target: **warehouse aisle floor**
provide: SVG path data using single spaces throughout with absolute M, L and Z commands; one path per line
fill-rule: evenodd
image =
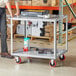
M 0 57 L 0 76 L 76 76 L 76 39 L 75 39 L 69 42 L 69 52 L 65 54 L 66 56 L 66 60 L 63 62 L 62 62 L 58 59 L 56 60 L 57 64 L 58 65 L 54 68 L 51 68 L 49 65 L 49 60 L 41 59 L 32 59 L 34 60 L 30 63 L 16 64 L 14 58 L 13 60 L 9 59 L 3 58 Z M 18 43 L 18 48 L 20 46 L 18 41 L 17 45 Z M 14 45 L 16 50 L 17 46 Z M 10 50 L 10 45 L 8 45 L 9 47 Z M 9 44 L 10 44 L 9 40 L 8 43 Z

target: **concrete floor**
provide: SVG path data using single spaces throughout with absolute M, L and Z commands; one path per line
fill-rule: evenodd
M 49 60 L 43 59 L 32 59 L 34 60 L 30 63 L 16 64 L 14 59 L 1 58 L 0 56 L 0 76 L 76 76 L 76 39 L 74 39 L 70 41 L 69 44 L 69 52 L 68 52 L 64 55 L 66 55 L 66 60 L 63 62 L 62 62 L 58 59 L 56 60 L 57 64 L 57 66 L 55 68 L 51 68 L 49 65 Z M 18 42 L 17 43 L 18 39 L 14 41 L 14 50 L 18 49 L 20 46 L 20 48 L 24 45 L 20 42 Z M 10 40 L 8 40 L 8 45 L 10 51 Z M 41 43 L 40 47 L 42 45 Z M 49 47 L 48 44 L 47 47 Z

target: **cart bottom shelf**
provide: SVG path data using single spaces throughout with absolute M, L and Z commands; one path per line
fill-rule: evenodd
M 13 56 L 19 56 L 28 57 L 39 58 L 52 59 L 56 59 L 54 54 L 54 50 L 52 49 L 43 49 L 42 47 L 41 51 L 42 49 L 47 51 L 48 52 L 40 53 L 39 51 L 33 50 L 27 52 L 23 52 L 23 49 L 20 49 L 15 52 L 12 53 Z M 67 50 L 61 49 L 57 49 L 57 52 L 56 53 L 58 58 L 61 54 L 62 56 L 66 51 L 67 53 Z M 51 51 L 48 51 L 49 50 Z

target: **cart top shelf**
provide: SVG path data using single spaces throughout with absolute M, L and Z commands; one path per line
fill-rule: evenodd
M 40 16 L 42 17 L 38 16 L 40 17 L 33 17 L 27 16 L 23 16 L 19 15 L 21 16 L 17 16 L 10 18 L 12 17 L 8 16 L 8 19 L 17 20 L 21 20 L 25 21 L 26 20 L 39 21 L 48 21 L 46 22 L 50 21 L 48 22 L 54 22 L 55 20 L 58 21 L 62 18 L 63 19 L 67 17 L 68 16 L 61 15 L 63 16 L 55 15 L 50 15 L 50 17 L 49 18 L 45 18 L 45 16 Z M 61 18 L 60 19 L 60 17 L 61 17 Z

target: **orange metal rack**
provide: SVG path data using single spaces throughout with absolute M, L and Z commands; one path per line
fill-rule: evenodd
M 55 7 L 45 6 L 19 6 L 20 9 L 33 9 L 46 10 L 59 10 L 59 7 Z M 12 5 L 11 8 L 13 8 L 13 9 L 17 7 L 14 5 Z
M 59 7 L 57 6 L 52 7 L 50 6 L 19 6 L 20 9 L 33 9 L 46 10 L 59 10 Z M 14 9 L 17 7 L 14 5 L 12 5 L 11 8 Z M 76 5 L 76 3 L 72 3 L 74 4 L 70 4 L 72 5 Z

